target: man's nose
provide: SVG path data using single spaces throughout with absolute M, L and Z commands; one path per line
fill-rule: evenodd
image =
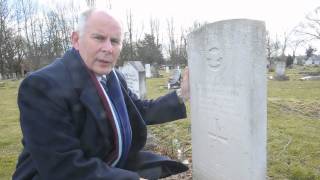
M 102 47 L 102 51 L 111 53 L 112 51 L 112 47 L 113 49 L 111 41 L 112 40 L 108 39 L 103 43 Z

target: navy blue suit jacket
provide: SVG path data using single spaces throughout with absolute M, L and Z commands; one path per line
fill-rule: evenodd
M 107 179 L 122 180 L 137 179 L 141 176 L 152 179 L 158 178 L 152 176 L 164 177 L 188 170 L 184 165 L 153 153 L 140 151 L 145 145 L 147 133 L 146 125 L 166 122 L 186 117 L 186 110 L 184 105 L 179 103 L 178 98 L 175 92 L 170 93 L 155 100 L 140 100 L 128 89 L 122 76 L 118 74 L 121 84 L 132 128 L 132 143 L 127 162 L 123 168 L 110 167 L 107 161 L 114 156 L 114 132 L 112 128 L 112 123 L 107 117 L 96 85 L 92 79 L 90 71 L 86 68 L 82 60 L 78 59 L 74 50 L 68 50 L 64 56 L 46 67 L 31 74 L 21 83 L 18 96 L 18 103 L 20 111 L 20 120 L 23 137 L 23 149 L 18 161 L 16 169 L 13 175 L 13 180 L 76 180 L 80 179 L 93 180 Z M 147 172 L 154 167 L 161 171 L 157 176 L 153 171 Z

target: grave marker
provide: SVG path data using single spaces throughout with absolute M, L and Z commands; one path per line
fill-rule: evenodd
M 124 65 L 120 70 L 124 75 L 129 89 L 134 93 L 141 99 L 145 99 L 146 97 L 146 82 L 145 80 L 146 76 L 144 68 L 141 62 L 139 61 L 129 61 L 124 64 Z
M 266 71 L 265 36 L 265 26 L 263 22 L 259 21 L 241 19 L 239 20 L 228 20 L 209 24 L 196 31 L 188 35 L 188 57 L 190 76 L 190 90 L 191 96 L 190 103 L 191 107 L 192 135 L 193 177 L 194 180 L 233 180 L 237 179 L 250 180 L 266 180 L 266 129 L 267 125 L 266 110 Z

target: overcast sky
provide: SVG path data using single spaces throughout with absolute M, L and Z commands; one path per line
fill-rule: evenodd
M 185 27 L 189 27 L 197 20 L 203 22 L 203 21 L 210 22 L 227 19 L 247 18 L 265 21 L 268 30 L 272 33 L 282 34 L 285 32 L 289 31 L 301 21 L 303 20 L 306 14 L 312 11 L 317 7 L 320 6 L 320 0 L 218 0 L 198 0 L 194 1 L 182 0 L 159 0 L 155 1 L 151 0 L 100 0 L 99 4 L 107 4 L 104 2 L 110 2 L 113 10 L 118 12 L 121 14 L 125 14 L 127 9 L 131 9 L 133 16 L 137 19 L 150 19 L 151 16 L 159 18 L 163 20 L 165 26 L 165 20 L 172 17 L 177 25 L 177 26 L 182 25 Z
M 221 20 L 231 19 L 246 18 L 265 21 L 267 30 L 270 32 L 273 37 L 277 36 L 281 37 L 285 32 L 288 33 L 303 20 L 308 13 L 312 12 L 315 8 L 320 6 L 320 0 L 194 0 L 192 1 L 184 0 L 106 0 L 98 0 L 98 5 L 103 6 L 108 3 L 112 4 L 112 9 L 118 13 L 125 20 L 125 15 L 127 10 L 131 9 L 135 23 L 140 22 L 144 20 L 147 24 L 151 16 L 161 20 L 161 27 L 167 29 L 166 20 L 172 18 L 174 19 L 174 23 L 177 31 L 181 29 L 180 27 L 188 28 L 196 21 L 209 23 Z M 317 49 L 320 50 L 319 43 L 316 43 Z
M 99 7 L 106 7 L 110 4 L 113 11 L 121 18 L 123 22 L 126 22 L 126 15 L 129 10 L 131 10 L 135 27 L 141 29 L 144 22 L 144 31 L 148 31 L 150 18 L 152 17 L 160 20 L 160 28 L 167 29 L 167 20 L 173 18 L 176 31 L 180 32 L 181 27 L 186 28 L 191 27 L 195 21 L 209 23 L 221 20 L 232 19 L 246 18 L 265 21 L 267 30 L 274 36 L 276 35 L 280 36 L 284 34 L 284 32 L 288 33 L 303 20 L 308 13 L 312 12 L 315 8 L 320 6 L 320 0 L 195 0 L 191 1 L 185 0 L 96 0 Z M 48 1 L 57 1 L 61 3 L 61 0 L 45 0 Z M 85 2 L 85 0 L 78 0 L 77 2 Z

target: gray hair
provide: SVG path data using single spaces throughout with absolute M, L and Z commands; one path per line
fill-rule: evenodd
M 85 29 L 86 23 L 91 14 L 97 9 L 95 8 L 91 8 L 89 9 L 88 9 L 82 12 L 79 16 L 78 23 L 76 27 L 75 31 L 79 32 L 79 35 L 82 36 L 82 33 L 83 35 Z
M 121 19 L 116 18 L 111 12 L 107 11 L 104 9 L 92 8 L 90 8 L 86 10 L 81 13 L 80 13 L 77 26 L 76 25 L 75 31 L 79 33 L 80 36 L 82 36 L 85 30 L 85 27 L 88 19 L 91 15 L 94 12 L 100 10 L 98 11 L 103 11 L 109 15 L 117 21 L 121 27 L 122 31 L 123 30 L 122 28 L 122 24 L 120 20 Z M 123 34 L 122 35 L 123 37 Z

